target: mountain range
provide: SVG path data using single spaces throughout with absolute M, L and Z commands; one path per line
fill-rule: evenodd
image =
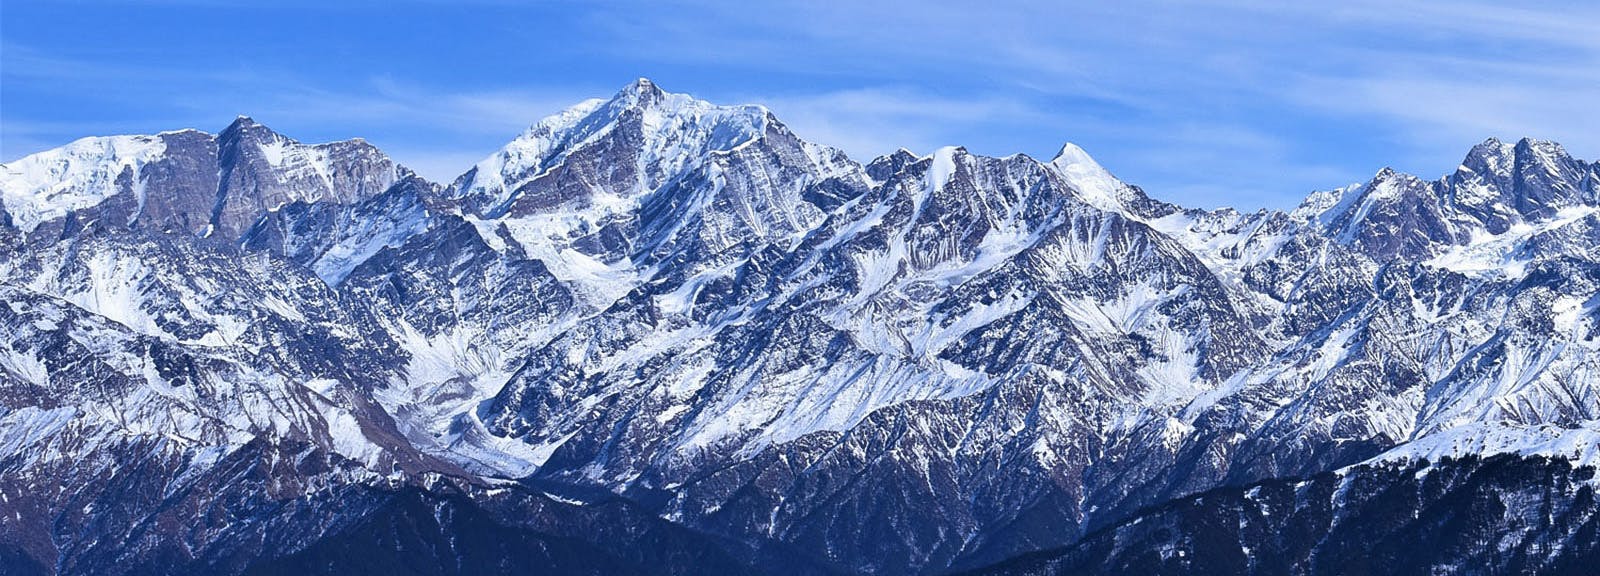
M 7 574 L 576 574 L 1581 573 L 1600 553 L 1600 507 L 1594 494 L 1600 424 L 1600 167 L 1543 140 L 1483 141 L 1448 175 L 1430 180 L 1383 168 L 1368 182 L 1312 194 L 1293 211 L 1182 208 L 1121 181 L 1072 143 L 1051 159 L 980 156 L 954 146 L 923 155 L 903 150 L 864 163 L 798 136 L 763 106 L 717 106 L 640 80 L 540 121 L 449 184 L 428 182 L 361 139 L 309 146 L 242 116 L 216 135 L 194 130 L 86 139 L 0 165 L 0 564 Z

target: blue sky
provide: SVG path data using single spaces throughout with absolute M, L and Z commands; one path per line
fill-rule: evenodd
M 1066 141 L 1080 144 L 1117 175 L 1161 198 L 1192 206 L 1292 207 L 1308 192 L 1366 179 L 1384 165 L 1430 177 L 1451 171 L 1469 147 L 1488 137 L 1557 139 L 1580 158 L 1600 158 L 1600 6 L 1587 2 L 1475 2 L 1347 0 L 1334 2 L 1155 1 L 1149 2 L 840 2 L 818 1 L 653 2 L 161 1 L 6 0 L 0 14 L 0 159 L 9 160 L 89 135 L 153 132 L 189 126 L 215 132 L 243 113 L 304 142 L 364 136 L 428 177 L 447 181 L 539 118 L 586 98 L 609 95 L 637 76 L 717 103 L 764 103 L 805 138 L 843 148 L 862 161 L 902 146 L 921 153 L 952 143 L 991 156 L 1021 152 L 1047 159 Z

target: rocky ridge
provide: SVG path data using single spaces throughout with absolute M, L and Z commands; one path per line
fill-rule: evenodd
M 422 180 L 361 140 L 305 146 L 243 117 L 215 136 L 195 131 L 89 139 L 3 165 L 0 181 L 6 331 L 0 335 L 0 555 L 51 573 L 235 572 L 300 565 L 378 537 L 375 526 L 434 524 L 401 540 L 423 547 L 454 540 L 451 529 L 500 534 L 545 551 L 601 546 L 608 529 L 643 538 L 612 567 L 646 566 L 668 541 L 749 571 L 924 573 L 984 566 L 1038 550 L 1096 543 L 1105 530 L 1194 495 L 1366 466 L 1378 471 L 1448 458 L 1468 475 L 1482 457 L 1552 458 L 1572 464 L 1572 486 L 1587 486 L 1597 414 L 1595 320 L 1600 169 L 1540 140 L 1481 143 L 1453 174 L 1431 181 L 1383 169 L 1369 182 L 1313 195 L 1292 212 L 1182 209 L 1121 182 L 1070 143 L 1053 159 L 979 157 L 960 148 L 895 153 L 864 164 L 798 136 L 763 107 L 713 105 L 640 81 L 541 121 L 446 187 Z M 520 557 L 523 548 L 471 551 L 472 560 L 585 571 L 564 552 Z M 334 509 L 325 496 L 355 490 L 373 505 Z M 210 521 L 180 529 L 173 517 L 213 509 Z M 511 522 L 507 507 L 533 509 L 534 524 Z M 292 524 L 303 538 L 269 535 Z

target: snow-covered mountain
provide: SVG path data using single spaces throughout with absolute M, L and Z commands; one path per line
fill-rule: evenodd
M 1552 551 L 1546 568 L 1597 553 L 1579 543 L 1597 507 L 1591 492 L 1599 426 L 1600 167 L 1533 139 L 1475 146 L 1456 172 L 1434 181 L 1383 170 L 1369 182 L 1311 195 L 1296 211 L 1191 210 L 1147 197 L 1070 144 L 1049 161 L 1021 155 L 990 159 L 955 147 L 861 162 L 801 137 L 757 105 L 719 107 L 642 81 L 540 121 L 446 187 L 420 179 L 362 140 L 304 145 L 243 117 L 216 136 L 194 131 L 87 139 L 0 166 L 0 562 L 29 574 L 332 571 L 351 553 L 425 571 L 926 573 L 978 568 L 1048 548 L 995 570 L 1135 570 L 1130 521 L 1177 526 L 1137 541 L 1202 537 L 1173 522 L 1238 510 L 1244 485 L 1278 490 L 1341 488 L 1319 501 L 1324 508 L 1362 501 L 1343 487 L 1359 477 L 1372 495 L 1414 491 L 1408 483 L 1448 459 L 1438 476 L 1490 475 L 1430 489 L 1426 497 L 1382 501 L 1445 514 L 1449 485 L 1561 510 L 1572 522 L 1543 524 L 1502 537 L 1502 548 Z M 1293 572 L 1384 543 L 1349 537 L 1332 550 L 1235 530 L 1231 547 L 1279 549 Z M 1313 536 L 1396 517 L 1307 513 L 1274 527 Z M 1527 479 L 1559 476 L 1561 489 L 1540 492 Z

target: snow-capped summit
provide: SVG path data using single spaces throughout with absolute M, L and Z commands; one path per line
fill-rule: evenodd
M 873 159 L 865 168 L 869 176 L 876 182 L 884 182 L 920 159 L 920 156 L 904 148 L 899 148 L 895 152 Z
M 1589 551 L 1572 530 L 1600 513 L 1575 487 L 1593 482 L 1571 466 L 1540 467 L 1535 481 L 1468 459 L 1488 453 L 1592 463 L 1600 404 L 1600 170 L 1547 141 L 1483 142 L 1449 175 L 1432 181 L 1385 168 L 1367 182 L 1310 196 L 1295 212 L 1188 209 L 1149 198 L 1070 143 L 1047 163 L 1021 154 L 995 158 L 948 146 L 922 156 L 902 149 L 862 166 L 834 148 L 804 140 L 760 106 L 716 106 L 642 80 L 539 121 L 446 189 L 414 176 L 361 139 L 308 146 L 242 116 L 216 136 L 195 131 L 88 139 L 4 165 L 0 188 L 0 560 L 68 572 L 112 564 L 132 573 L 270 572 L 240 554 L 312 566 L 354 550 L 420 549 L 465 572 L 553 562 L 549 556 L 674 558 L 687 545 L 697 560 L 796 559 L 794 572 L 952 572 L 1087 538 L 1145 534 L 1151 550 L 1193 551 L 1166 529 L 1144 534 L 1123 521 L 1194 509 L 1243 531 L 1228 549 L 1321 546 L 1328 522 L 1345 522 L 1339 553 L 1376 546 L 1365 527 L 1446 526 L 1414 513 L 1435 498 L 1432 470 L 1465 470 L 1450 481 L 1486 474 L 1502 482 L 1456 521 L 1527 528 L 1475 547 Z M 1408 495 L 1373 507 L 1397 510 L 1370 526 L 1326 510 L 1387 489 Z M 1310 531 L 1258 535 L 1272 501 L 1271 522 L 1310 513 Z M 1557 526 L 1524 511 L 1579 510 Z M 479 546 L 481 533 L 540 546 Z M 1404 475 L 1367 471 L 1404 459 Z
M 658 261 L 692 257 L 709 265 L 728 249 L 778 238 L 791 243 L 825 217 L 824 208 L 832 208 L 860 194 L 867 186 L 862 169 L 839 151 L 800 140 L 761 106 L 719 106 L 686 95 L 665 92 L 648 79 L 628 84 L 608 100 L 590 100 L 539 121 L 498 152 L 477 164 L 442 194 L 446 203 L 474 222 L 495 249 L 523 252 L 546 263 L 552 274 L 573 286 L 593 306 L 604 307 L 635 287 Z
M 727 152 L 764 135 L 771 114 L 759 106 L 718 106 L 681 94 L 667 93 L 645 78 L 626 85 L 609 100 L 590 100 L 539 121 L 510 143 L 456 180 L 448 194 L 461 201 L 466 212 L 493 218 L 507 213 L 524 214 L 636 197 L 655 189 L 715 152 Z
M 1432 182 L 1384 167 L 1367 184 L 1313 196 L 1296 214 L 1318 221 L 1328 235 L 1353 246 L 1380 262 L 1392 258 L 1425 259 L 1492 238 L 1522 234 L 1600 206 L 1596 201 L 1593 165 L 1572 158 L 1559 144 L 1524 138 L 1513 146 L 1492 138 L 1472 148 L 1455 172 Z
M 216 136 L 192 129 L 151 135 L 86 138 L 60 148 L 31 155 L 0 167 L 0 195 L 15 227 L 32 234 L 42 223 L 58 223 L 77 213 L 83 220 L 121 227 L 138 227 L 233 240 L 265 213 L 294 201 L 348 203 L 375 196 L 410 173 L 366 141 L 358 139 L 312 145 L 302 144 L 242 115 Z
M 364 140 L 355 139 L 312 145 L 304 144 L 278 133 L 246 116 L 241 116 L 217 136 L 216 143 L 220 180 L 213 219 L 216 231 L 229 238 L 237 238 L 265 212 L 295 201 L 350 203 L 375 196 L 411 173 Z
M 1470 150 L 1457 171 L 1444 179 L 1451 203 L 1483 223 L 1490 234 L 1501 234 L 1512 226 L 1545 219 L 1566 208 L 1593 203 L 1594 199 L 1582 190 L 1585 168 L 1582 163 L 1571 158 L 1559 144 L 1527 138 L 1511 145 L 1492 138 Z
M 1117 179 L 1096 161 L 1084 149 L 1068 141 L 1048 164 L 1070 182 L 1082 200 L 1087 203 L 1103 210 L 1116 211 L 1124 210 L 1123 199 L 1127 185 Z
M 60 148 L 34 154 L 0 166 L 0 200 L 15 226 L 29 233 L 43 222 L 59 219 L 74 211 L 92 208 L 119 194 L 127 194 L 141 207 L 145 200 L 145 167 L 161 158 L 167 148 L 162 136 L 112 136 L 83 138 Z

